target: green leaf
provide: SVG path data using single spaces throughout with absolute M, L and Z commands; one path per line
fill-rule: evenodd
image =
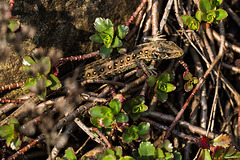
M 41 62 L 46 68 L 45 67 L 44 75 L 46 75 L 50 72 L 51 68 L 51 62 L 49 57 L 44 57 L 40 60 L 40 64 Z
M 197 84 L 198 82 L 198 78 L 197 77 L 193 77 L 191 80 L 193 84 Z
M 222 0 L 210 0 L 210 3 L 212 7 L 212 9 L 216 9 L 216 7 L 220 5 L 222 2 Z
M 28 79 L 25 84 L 24 84 L 22 88 L 25 89 L 30 89 L 31 87 L 31 85 L 37 85 L 37 80 L 33 78 L 28 78 Z
M 102 43 L 104 42 L 100 35 L 100 33 L 96 33 L 98 34 L 95 34 L 89 38 L 91 39 L 89 40 L 97 42 Z
M 140 96 L 138 97 L 137 97 L 133 100 L 131 102 L 131 106 L 139 105 L 140 104 L 144 104 L 145 102 L 144 97 Z
M 68 160 L 77 160 L 77 158 L 72 147 L 68 147 L 65 151 L 64 160 L 66 158 Z
M 240 152 L 238 152 L 230 156 L 224 156 L 224 158 L 229 159 L 240 159 Z
M 113 39 L 110 35 L 103 33 L 100 35 L 103 40 L 104 43 L 107 48 L 110 48 L 111 46 L 112 41 Z
M 107 117 L 102 119 L 102 124 L 106 127 L 110 126 L 113 122 L 113 119 L 111 117 Z
M 12 150 L 19 150 L 21 146 L 22 142 L 20 138 L 20 136 L 18 133 L 18 137 L 13 140 L 10 145 L 10 146 Z
M 165 157 L 164 153 L 163 152 L 159 147 L 158 150 L 157 148 L 154 154 L 154 157 L 155 159 L 160 158 L 160 159 Z
M 117 160 L 115 156 L 113 155 L 109 155 L 105 156 L 102 160 Z
M 149 142 L 142 142 L 139 147 L 138 149 L 138 153 L 142 156 L 153 156 L 155 151 L 155 147 Z
M 182 156 L 180 152 L 174 151 L 174 160 L 182 160 Z
M 44 87 L 46 87 L 46 88 L 50 86 L 52 83 L 51 81 L 47 79 L 45 75 L 41 75 L 37 76 L 37 81 L 36 82 L 38 86 L 39 82 L 40 84 L 42 80 L 44 83 Z
M 112 22 L 108 19 L 104 19 L 104 18 L 99 17 L 95 19 L 94 26 L 95 28 L 98 32 L 102 32 L 111 27 L 113 27 L 113 26 Z
M 207 13 L 210 9 L 211 11 L 211 5 L 209 1 L 210 0 L 200 0 L 200 8 L 203 13 Z
M 206 13 L 204 13 L 203 12 L 202 17 L 203 20 L 209 22 L 207 23 L 212 23 L 214 20 L 216 16 L 216 15 L 215 11 L 211 10 Z
M 198 160 L 212 160 L 212 159 L 208 150 L 209 149 L 202 149 L 199 156 Z
M 181 21 L 186 25 L 188 25 L 187 20 L 187 19 L 192 18 L 194 18 L 189 15 L 182 15 L 181 17 Z
M 100 127 L 99 121 L 100 123 L 100 118 L 95 117 L 91 117 L 90 120 L 91 123 L 95 126 Z
M 202 19 L 202 14 L 201 10 L 200 10 L 196 12 L 195 16 L 196 20 L 198 20 L 200 23 Z
M 176 85 L 175 87 L 174 85 L 170 83 L 166 83 L 166 88 L 167 86 L 166 92 L 168 93 L 174 91 L 176 89 Z
M 190 80 L 192 77 L 193 76 L 190 72 L 186 71 L 183 73 L 183 79 L 186 80 Z
M 144 112 L 149 108 L 144 104 L 138 104 L 140 105 L 133 106 L 132 111 L 134 113 L 139 113 Z
M 140 116 L 140 114 L 138 113 L 134 113 L 130 112 L 130 117 L 134 120 L 132 121 L 136 121 Z
M 155 83 L 157 79 L 156 77 L 152 75 L 153 76 L 149 76 L 147 80 L 147 84 L 151 87 L 154 87 Z
M 134 125 L 130 127 L 129 126 L 128 133 L 130 134 L 134 134 L 138 132 L 138 127 Z
M 173 152 L 173 148 L 172 143 L 171 144 L 169 140 L 165 140 L 165 141 L 158 146 L 158 147 L 167 151 L 168 152 Z
M 214 146 L 220 146 L 224 148 L 225 148 L 229 147 L 231 142 L 231 138 L 226 134 L 222 134 L 220 135 L 211 141 L 209 142 L 213 145 L 212 146 L 216 147 Z
M 96 117 L 101 118 L 106 117 L 102 114 L 101 109 L 101 107 L 97 106 L 96 106 L 92 108 L 91 108 L 89 112 L 90 115 Z
M 47 92 L 46 88 L 40 93 L 36 95 L 42 100 L 44 100 L 46 96 Z
M 235 147 L 236 146 L 230 145 L 230 147 L 228 148 L 224 154 L 224 157 L 228 157 L 234 155 L 237 151 Z
M 168 97 L 168 94 L 166 92 L 162 91 L 158 90 L 160 91 L 157 91 L 157 96 L 158 98 L 162 103 L 166 101 Z
M 108 148 L 107 148 L 104 153 L 106 154 L 104 155 L 114 155 L 114 151 Z
M 122 138 L 123 142 L 129 143 L 133 140 L 132 139 L 131 135 L 127 133 L 123 133 Z
M 117 36 L 114 38 L 114 41 L 112 45 L 112 48 L 121 47 L 123 43 L 122 42 Z
M 118 146 L 114 148 L 115 154 L 118 160 L 122 155 L 122 147 L 120 146 Z
M 158 77 L 157 82 L 161 82 L 159 81 L 166 82 L 170 82 L 171 81 L 170 74 L 169 74 L 166 72 L 163 73 Z
M 23 58 L 23 60 L 22 64 L 26 66 L 32 66 L 36 64 L 36 63 L 31 57 L 27 56 Z
M 116 115 L 115 118 L 118 123 L 122 123 L 130 121 L 129 120 L 129 119 L 127 115 L 123 113 L 120 113 Z
M 113 50 L 112 47 L 108 48 L 104 45 L 100 48 L 100 56 L 101 54 L 102 58 L 105 58 L 109 56 L 110 54 L 110 52 L 111 54 Z
M 228 15 L 228 14 L 225 10 L 221 9 L 217 9 L 215 12 L 216 14 L 216 18 L 214 19 L 219 20 L 225 19 Z
M 23 70 L 25 73 L 26 74 L 29 76 L 32 76 L 28 74 L 31 73 L 31 67 L 23 65 L 22 68 L 23 66 Z
M 113 114 L 111 109 L 109 107 L 103 106 L 101 108 L 101 112 L 104 116 L 109 118 L 113 118 Z
M 61 82 L 60 81 L 54 74 L 50 74 L 48 78 L 52 83 L 50 86 L 50 89 L 53 90 L 57 90 L 61 88 L 62 86 Z
M 111 108 L 113 114 L 116 115 L 120 112 L 121 106 L 122 108 L 121 101 L 118 99 L 114 99 L 109 103 L 109 107 Z
M 188 92 L 192 90 L 193 89 L 193 85 L 190 79 L 186 84 L 185 82 L 184 89 L 187 93 Z
M 133 157 L 129 156 L 125 156 L 123 157 L 122 157 L 118 160 L 135 160 Z
M 11 19 L 9 21 L 8 28 L 12 31 L 10 32 L 14 32 L 19 29 L 20 25 L 20 23 L 18 21 Z
M 10 135 L 11 135 L 13 131 L 12 131 L 10 126 L 5 125 L 5 126 L 0 127 L 0 136 L 5 139 Z
M 168 160 L 173 160 L 174 156 L 172 153 L 166 152 L 165 153 L 165 159 Z
M 104 31 L 104 33 L 105 33 L 111 37 L 113 40 L 114 33 L 114 29 L 115 28 L 111 27 Z
M 198 31 L 200 26 L 200 24 L 196 19 L 192 18 L 188 18 L 187 21 L 187 22 L 189 29 L 195 30 Z
M 127 35 L 129 28 L 127 26 L 123 25 L 119 25 L 117 29 L 117 36 L 121 39 L 122 39 Z
M 146 122 L 141 122 L 138 126 L 138 131 L 139 129 L 138 133 L 139 135 L 143 135 L 147 133 L 148 133 L 150 127 L 150 123 Z

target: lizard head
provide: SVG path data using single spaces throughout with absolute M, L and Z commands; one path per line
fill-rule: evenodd
M 184 51 L 178 46 L 173 42 L 171 41 L 159 41 L 162 43 L 155 43 L 155 45 L 153 45 L 153 49 L 152 53 L 155 58 L 158 59 L 171 59 L 181 57 L 184 53 Z

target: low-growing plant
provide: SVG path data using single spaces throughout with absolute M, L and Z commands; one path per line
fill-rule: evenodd
M 157 79 L 155 76 L 152 76 L 148 77 L 147 82 L 149 86 L 154 88 L 154 92 L 158 94 L 157 95 L 158 99 L 162 102 L 164 102 L 166 101 L 168 97 L 168 93 L 173 91 L 177 88 L 172 84 L 168 82 L 172 82 L 174 79 L 175 74 L 174 71 L 165 71 L 167 72 L 163 72 Z
M 197 140 L 197 143 L 201 149 L 201 152 L 198 159 L 201 160 L 210 160 L 215 159 L 219 160 L 236 159 L 240 159 L 240 152 L 236 150 L 235 146 L 232 145 L 231 142 L 232 141 L 230 137 L 229 136 L 225 134 L 222 134 L 210 141 L 207 137 L 203 136 L 203 137 Z M 210 154 L 211 153 L 213 154 Z
M 141 116 L 143 116 L 149 113 L 148 108 L 148 106 L 144 104 L 145 102 L 144 97 L 136 97 L 136 98 L 126 102 L 123 107 L 124 111 L 135 121 L 136 120 Z
M 7 123 L 7 124 L 1 127 L 0 128 L 0 136 L 6 140 L 6 144 L 8 148 L 9 146 L 12 150 L 16 150 L 20 149 L 21 143 L 22 145 L 21 136 L 19 132 L 20 126 L 20 125 L 17 119 L 13 117 L 10 117 L 10 118 Z
M 182 15 L 181 18 L 182 22 L 186 25 L 187 25 L 189 29 L 195 30 L 198 31 L 200 26 L 200 24 L 202 21 L 206 22 L 210 24 L 214 22 L 217 22 L 227 17 L 228 15 L 226 11 L 222 9 L 217 9 L 217 8 L 222 2 L 222 0 L 200 0 L 199 5 L 200 3 L 200 10 L 196 12 L 195 17 L 193 17 L 189 15 Z
M 68 147 L 65 151 L 65 154 L 62 158 L 58 157 L 57 156 L 56 160 L 77 160 L 77 158 L 72 147 Z
M 133 125 L 129 127 L 125 126 L 125 129 L 124 127 L 122 138 L 123 142 L 128 143 L 132 142 L 134 140 L 138 140 L 139 138 L 144 141 L 149 140 L 150 138 L 149 132 L 150 126 L 150 124 L 146 122 L 142 122 L 137 126 Z
M 40 49 L 35 49 L 32 55 L 32 57 L 28 56 L 24 57 L 23 60 L 23 69 L 24 71 L 28 76 L 29 77 L 23 87 L 25 89 L 31 89 L 35 88 L 37 90 L 38 88 L 37 95 L 38 97 L 43 100 L 46 96 L 47 92 L 47 87 L 48 87 L 52 90 L 56 90 L 62 87 L 61 83 L 57 77 L 53 74 L 50 72 L 52 67 L 51 64 L 50 58 L 48 57 L 42 56 L 43 50 L 42 48 L 38 48 Z
M 116 31 L 114 33 L 114 28 L 113 23 L 108 19 L 106 19 L 99 17 L 95 19 L 94 25 L 95 29 L 100 33 L 95 34 L 89 38 L 91 39 L 90 40 L 104 44 L 100 49 L 100 55 L 104 58 L 105 58 L 110 55 L 111 52 L 112 54 L 113 48 L 117 48 L 118 52 L 121 53 L 124 51 L 124 48 L 121 48 L 124 42 L 123 41 L 123 40 L 126 35 L 128 31 L 128 27 L 124 25 L 120 25 L 118 26 Z
M 103 128 L 101 127 L 108 128 L 112 128 L 113 124 L 119 125 L 117 124 L 119 124 L 128 122 L 129 118 L 128 117 L 125 113 L 120 112 L 122 105 L 119 99 L 114 99 L 109 103 L 109 107 L 107 106 L 96 106 L 92 108 L 89 111 L 90 116 L 91 114 L 91 123 L 97 127 L 98 128 Z

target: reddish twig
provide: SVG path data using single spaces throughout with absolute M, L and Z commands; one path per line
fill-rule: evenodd
M 178 121 L 181 117 L 185 110 L 196 93 L 197 90 L 201 88 L 207 77 L 211 72 L 216 64 L 217 64 L 224 54 L 224 50 L 223 52 L 224 47 L 224 43 L 225 39 L 224 34 L 224 30 L 222 22 L 220 22 L 221 39 L 220 50 L 219 48 L 219 53 L 214 60 L 207 70 L 204 75 L 199 81 L 199 82 L 193 90 L 191 94 L 186 101 L 182 108 L 179 112 L 175 118 L 175 119 L 170 126 L 164 138 L 165 141 L 168 137 L 169 137 L 171 132 Z M 239 131 L 240 133 L 240 130 Z
M 133 14 L 125 25 L 128 26 L 131 24 L 131 23 L 136 17 L 141 10 L 142 10 L 143 6 L 145 6 L 145 5 L 147 1 L 148 0 L 142 0 L 142 2 L 141 3 Z
M 107 144 L 108 148 L 112 148 L 112 146 L 105 136 L 96 128 L 92 127 L 91 130 L 92 131 L 97 133 L 106 144 Z
M 60 59 L 55 65 L 55 67 L 59 67 L 60 66 L 64 63 L 70 61 L 78 61 L 87 59 L 100 55 L 99 51 L 95 51 L 97 52 L 94 52 L 87 54 L 82 55 L 74 56 L 63 58 Z
M 18 156 L 22 155 L 29 150 L 35 146 L 36 146 L 37 142 L 38 143 L 45 138 L 44 134 L 40 134 L 42 135 L 38 136 L 38 138 L 33 141 L 21 149 L 11 156 L 7 158 L 9 159 L 6 160 L 13 160 L 17 158 Z
M 13 83 L 6 85 L 0 87 L 0 92 L 2 92 L 6 90 L 9 90 L 21 87 L 26 83 L 24 82 L 16 82 L 18 83 Z

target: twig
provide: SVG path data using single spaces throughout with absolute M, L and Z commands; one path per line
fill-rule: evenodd
M 145 4 L 146 4 L 147 0 L 142 0 L 142 2 L 141 3 L 133 14 L 125 25 L 128 26 L 129 26 L 134 19 L 135 19 L 138 14 L 142 9 Z
M 233 44 L 227 41 L 225 41 L 225 44 L 224 44 L 226 48 L 229 48 L 238 53 L 240 53 L 240 47 Z M 221 39 L 219 35 L 216 31 L 213 30 L 213 35 L 216 41 L 217 40 L 220 44 L 221 40 Z
M 147 122 L 149 122 L 151 126 L 153 126 L 161 130 L 165 130 L 164 131 L 168 130 L 168 127 L 160 124 L 156 122 L 149 119 L 143 117 L 139 117 L 140 120 Z M 172 133 L 177 136 L 187 140 L 189 140 L 193 142 L 195 138 L 191 136 L 185 134 L 185 133 L 177 131 L 178 130 L 173 130 Z
M 202 85 L 205 81 L 207 77 L 213 69 L 214 67 L 223 56 L 224 54 L 224 39 L 225 41 L 224 33 L 223 22 L 220 22 L 221 41 L 219 52 L 218 54 L 212 63 L 207 70 L 204 75 L 199 81 L 199 82 L 193 90 L 191 94 L 186 101 L 182 108 L 179 112 L 175 119 L 170 126 L 164 138 L 165 141 L 168 137 L 169 137 L 172 130 L 177 123 L 178 121 L 181 117 L 187 107 L 195 94 L 197 90 L 201 88 Z M 239 120 L 240 122 L 240 117 Z
M 165 8 L 165 10 L 161 21 L 159 26 L 159 30 L 160 34 L 163 32 L 163 28 L 167 21 L 168 17 L 169 14 L 172 6 L 173 0 L 168 0 L 168 2 Z
M 239 28 L 240 26 L 240 18 L 238 16 L 231 8 L 226 2 L 223 2 L 223 6 L 225 10 L 226 8 L 226 10 L 230 15 L 234 21 L 235 21 Z
M 44 133 L 43 135 L 42 133 L 39 137 L 38 135 L 38 138 L 37 138 L 33 141 L 21 149 L 11 156 L 7 158 L 9 159 L 7 160 L 13 160 L 17 158 L 18 156 L 22 155 L 30 149 L 35 146 L 36 146 L 36 144 L 43 140 L 45 137 Z
M 96 142 L 104 146 L 104 144 L 96 135 L 92 133 L 90 128 L 88 128 L 85 124 L 81 122 L 79 118 L 75 118 L 74 121 L 89 137 Z
M 112 146 L 105 136 L 96 128 L 92 127 L 91 129 L 92 131 L 97 133 L 103 140 L 106 144 L 107 144 L 108 148 L 112 148 Z
M 148 5 L 146 13 L 147 11 L 147 18 L 144 29 L 143 30 L 143 36 L 147 36 L 151 26 L 151 12 L 152 4 L 152 0 L 148 0 Z
M 82 82 L 81 83 L 82 86 L 87 85 L 85 84 L 96 83 L 108 84 L 117 85 L 123 87 L 125 86 L 125 84 L 120 82 L 113 81 L 100 79 L 89 79 L 85 80 Z
M 194 134 L 195 134 L 195 133 L 203 136 L 207 134 L 207 130 L 204 129 L 200 127 L 196 126 L 193 125 L 186 121 L 179 120 L 179 125 L 183 127 L 188 129 L 188 130 Z M 161 113 L 159 112 L 153 111 L 148 115 L 151 117 L 155 119 L 158 119 L 159 120 L 171 122 L 174 121 L 174 117 L 173 116 Z M 211 131 L 208 135 L 208 138 L 213 139 L 217 136 L 218 135 L 216 135 L 212 132 Z
M 63 58 L 60 59 L 55 65 L 55 67 L 59 67 L 60 66 L 64 63 L 70 61 L 78 61 L 87 59 L 98 56 L 99 54 L 100 56 L 100 53 L 97 49 L 97 51 L 90 53 L 82 55 L 74 56 Z
M 120 90 L 119 93 L 125 93 L 126 92 L 131 88 L 137 85 L 138 85 L 143 82 L 146 78 L 146 77 L 144 74 L 143 76 L 134 81 L 130 83 L 125 85 L 125 87 Z
M 153 0 L 152 11 L 152 34 L 153 36 L 157 36 L 158 32 L 158 14 L 159 16 L 158 7 L 158 0 Z
M 56 157 L 59 153 L 62 148 L 66 145 L 70 136 L 70 133 L 71 135 L 75 127 L 76 126 L 74 122 L 71 122 L 70 124 L 66 126 L 66 130 L 63 133 L 63 134 L 58 137 L 58 140 L 52 150 L 51 153 L 47 159 L 48 160 L 56 159 Z

